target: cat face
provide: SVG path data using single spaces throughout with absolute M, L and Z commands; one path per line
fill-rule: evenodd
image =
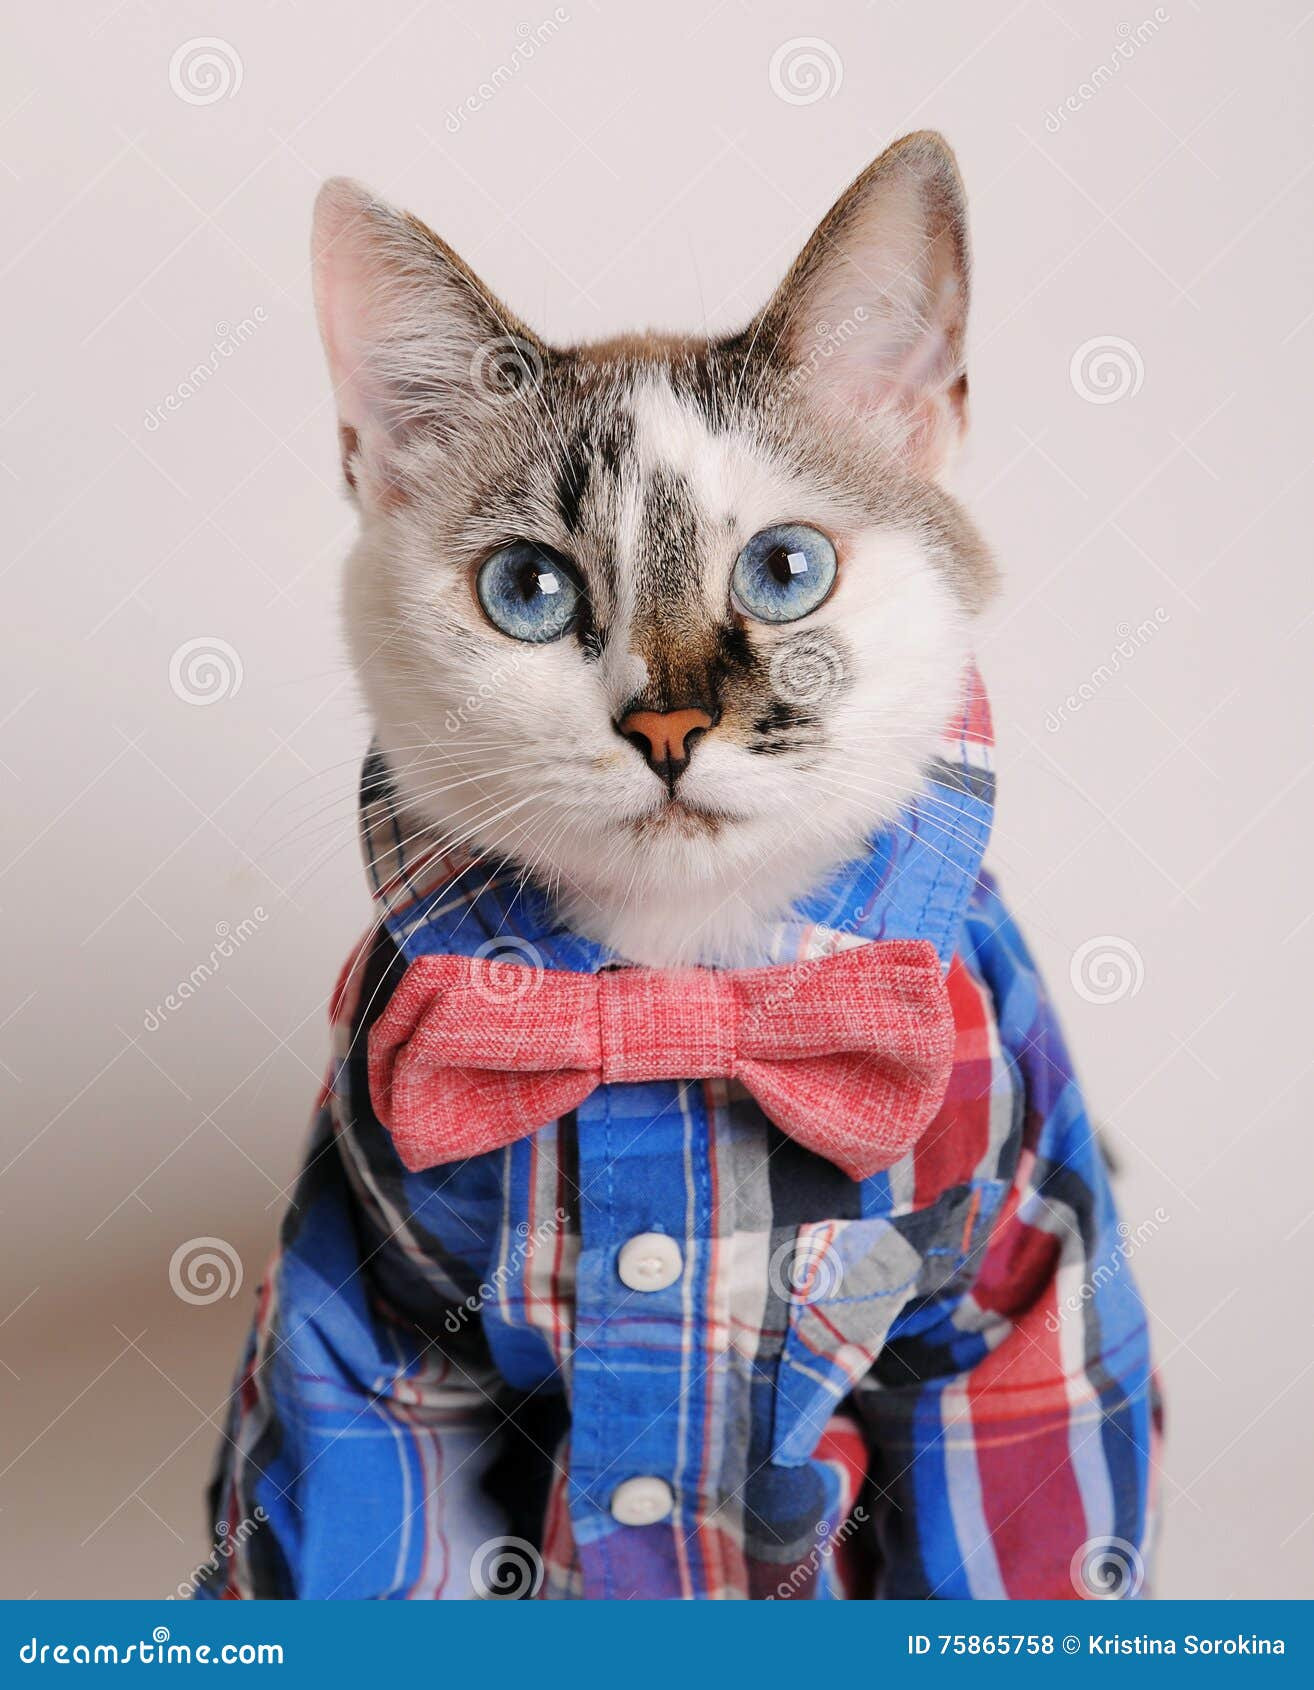
M 715 342 L 652 336 L 553 350 L 513 319 L 435 236 L 347 182 L 328 183 L 316 208 L 316 302 L 338 398 L 344 469 L 363 521 L 347 574 L 346 619 L 351 652 L 396 782 L 418 823 L 521 864 L 560 899 L 570 924 L 641 963 L 732 962 L 751 956 L 762 928 L 905 808 L 959 695 L 971 617 L 991 587 L 991 564 L 965 516 L 934 479 L 963 423 L 967 264 L 961 188 L 950 153 L 936 137 L 915 136 L 889 149 L 838 202 L 763 313 L 741 334 Z

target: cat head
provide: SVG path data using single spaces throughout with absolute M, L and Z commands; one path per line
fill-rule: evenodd
M 559 899 L 571 925 L 641 963 L 732 962 L 751 953 L 762 928 L 905 809 L 959 696 L 972 619 L 994 583 L 989 555 L 963 512 L 937 480 L 965 426 L 968 256 L 964 191 L 950 150 L 926 132 L 894 144 L 840 197 L 761 313 L 741 332 L 719 339 L 645 334 L 576 347 L 552 348 L 512 315 L 436 235 L 346 179 L 327 182 L 317 201 L 313 244 L 316 303 L 338 405 L 343 470 L 362 523 L 348 569 L 345 608 L 350 650 L 397 786 L 418 824 L 520 864 Z

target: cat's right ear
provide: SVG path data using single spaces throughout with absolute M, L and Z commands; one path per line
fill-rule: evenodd
M 364 186 L 344 177 L 326 181 L 316 200 L 312 238 L 313 285 L 318 321 L 337 402 L 342 466 L 349 487 L 366 506 L 405 499 L 405 450 L 418 433 L 441 440 L 471 425 L 480 406 L 536 379 L 547 349 L 490 294 L 457 255 L 419 221 L 377 199 Z
M 790 366 L 786 394 L 843 423 L 855 422 L 878 433 L 898 460 L 918 474 L 933 475 L 944 466 L 966 425 L 965 340 L 969 287 L 966 195 L 952 152 L 938 133 L 917 132 L 893 144 L 859 176 L 823 220 L 753 329 L 750 340 Z

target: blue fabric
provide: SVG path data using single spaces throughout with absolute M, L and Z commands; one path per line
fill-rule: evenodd
M 213 1497 L 218 1544 L 260 1520 L 205 1584 L 203 1595 L 407 1598 L 477 1594 L 482 1559 L 510 1537 L 532 1571 L 524 1593 L 561 1597 L 1082 1595 L 1072 1567 L 1110 1539 L 1140 1564 L 1150 1536 L 1155 1405 L 1145 1328 L 1104 1167 L 1051 1008 L 1021 939 L 980 863 L 990 827 L 989 748 L 965 731 L 911 811 L 773 932 L 765 960 L 789 961 L 848 943 L 906 936 L 933 940 L 951 976 L 961 1046 L 945 1107 L 923 1142 L 891 1168 L 857 1183 L 779 1134 L 747 1097 L 718 1082 L 602 1086 L 571 1116 L 500 1152 L 415 1174 L 405 1171 L 370 1106 L 362 1046 L 405 963 L 429 953 L 508 954 L 529 945 L 547 968 L 597 969 L 613 959 L 561 925 L 540 890 L 482 861 L 429 881 L 407 863 L 384 769 L 366 771 L 367 834 L 384 929 L 358 968 L 326 1097 L 236 1389 Z M 617 1274 L 619 1248 L 644 1231 L 679 1242 L 683 1272 L 667 1290 L 636 1294 Z M 675 1496 L 670 1520 L 623 1526 L 611 1511 L 617 1485 L 639 1475 L 663 1478 Z M 819 1268 L 806 1293 L 796 1273 L 800 1258 Z

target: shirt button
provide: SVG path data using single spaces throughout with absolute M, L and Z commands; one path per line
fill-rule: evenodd
M 611 1513 L 620 1524 L 631 1526 L 642 1526 L 658 1522 L 668 1517 L 674 1508 L 674 1495 L 669 1483 L 655 1475 L 628 1479 L 618 1486 L 611 1499 Z
M 638 1292 L 654 1292 L 667 1288 L 679 1278 L 683 1270 L 683 1261 L 680 1249 L 673 1239 L 662 1233 L 651 1232 L 637 1235 L 626 1242 L 620 1250 L 617 1265 L 620 1278 L 627 1287 Z

